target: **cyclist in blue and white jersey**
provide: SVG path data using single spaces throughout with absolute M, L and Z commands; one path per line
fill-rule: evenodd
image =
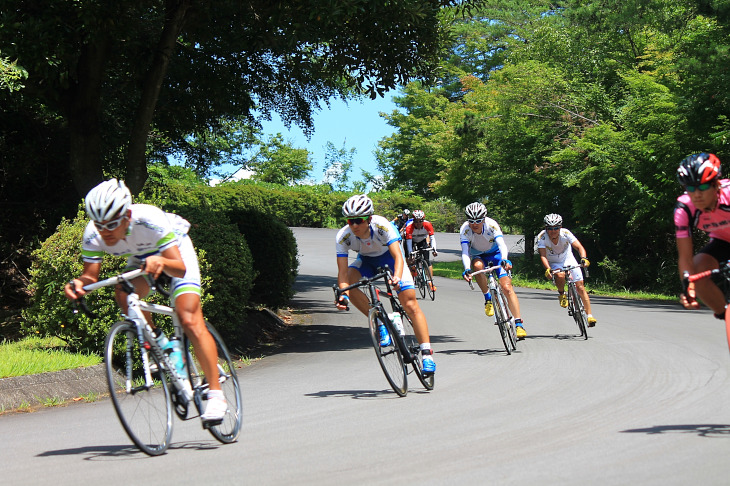
M 139 268 L 144 261 L 144 269 L 155 279 L 164 273 L 171 277 L 171 299 L 185 331 L 193 346 L 210 386 L 206 409 L 201 416 L 202 422 L 219 423 L 227 411 L 227 404 L 218 380 L 217 353 L 215 341 L 207 329 L 204 319 L 200 300 L 201 294 L 199 265 L 193 244 L 187 234 L 190 224 L 180 216 L 169 214 L 154 206 L 142 204 L 132 204 L 131 194 L 124 182 L 112 179 L 95 186 L 85 197 L 86 211 L 91 220 L 85 230 L 82 243 L 83 270 L 81 275 L 65 286 L 65 296 L 73 301 L 86 293 L 82 287 L 98 281 L 102 260 L 105 254 L 127 257 L 129 267 Z M 149 293 L 149 285 L 142 276 L 133 281 L 136 293 L 142 297 Z M 126 294 L 117 286 L 115 299 L 124 314 L 127 310 Z M 146 314 L 148 322 L 152 323 L 151 315 Z
M 412 321 L 415 334 L 420 344 L 423 373 L 434 374 L 435 368 L 429 334 L 427 321 L 416 299 L 416 293 L 412 277 L 406 266 L 400 243 L 401 238 L 395 226 L 384 217 L 375 215 L 372 200 L 363 194 L 353 196 L 344 203 L 342 213 L 347 219 L 347 224 L 336 235 L 336 249 L 338 272 L 338 287 L 343 288 L 357 282 L 363 277 L 371 277 L 377 273 L 377 268 L 388 264 L 393 276 L 390 283 L 398 293 L 398 297 L 403 307 Z M 367 317 L 369 310 L 369 301 L 367 296 L 358 289 L 352 289 L 342 295 L 336 306 L 340 310 L 346 309 L 350 301 Z M 390 346 L 391 338 L 384 325 L 380 325 L 381 346 Z M 350 251 L 357 253 L 357 258 L 350 264 L 348 257 Z
M 513 288 L 511 278 L 507 272 L 512 268 L 512 264 L 508 257 L 508 252 L 500 226 L 492 219 L 486 217 L 487 209 L 482 203 L 474 202 L 465 207 L 467 219 L 460 228 L 460 239 L 462 251 L 462 262 L 464 267 L 463 278 L 471 282 L 471 272 L 491 266 L 500 265 L 497 275 L 498 280 L 507 300 L 510 309 L 515 319 L 516 334 L 519 339 L 525 339 L 526 333 L 521 316 L 519 302 Z M 487 280 L 485 274 L 478 274 L 476 278 L 477 283 L 484 294 L 485 300 L 485 312 L 487 316 L 494 316 L 494 311 Z

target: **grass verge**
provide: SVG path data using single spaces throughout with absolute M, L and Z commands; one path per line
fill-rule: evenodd
M 618 289 L 612 288 L 606 285 L 591 285 L 589 279 L 586 283 L 586 288 L 591 295 L 596 295 L 625 298 L 639 300 L 652 300 L 675 301 L 677 297 L 668 295 L 643 292 L 630 291 L 625 289 Z M 444 277 L 455 279 L 462 279 L 463 266 L 461 261 L 454 261 L 450 262 L 433 262 L 434 275 Z M 544 279 L 537 279 L 521 276 L 518 272 L 512 275 L 513 285 L 517 287 L 521 287 L 550 290 L 555 290 L 554 284 Z
M 28 375 L 97 365 L 102 362 L 102 357 L 92 354 L 80 354 L 69 351 L 63 341 L 57 338 L 47 338 L 29 337 L 21 340 L 12 342 L 4 341 L 0 344 L 0 378 Z

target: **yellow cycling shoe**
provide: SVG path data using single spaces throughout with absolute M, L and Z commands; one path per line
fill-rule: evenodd
M 596 325 L 597 321 L 592 315 L 589 315 L 588 317 L 587 315 L 588 327 L 593 327 Z
M 485 304 L 485 314 L 490 317 L 494 315 L 494 310 L 493 305 L 491 301 L 486 301 Z
M 520 339 L 524 339 L 527 335 L 527 334 L 524 328 L 521 324 L 517 324 L 515 329 L 517 338 Z
M 564 308 L 567 308 L 568 306 L 568 299 L 566 294 L 559 294 L 559 298 L 560 306 Z

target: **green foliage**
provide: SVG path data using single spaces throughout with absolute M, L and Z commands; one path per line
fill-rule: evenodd
M 63 288 L 66 283 L 82 273 L 83 266 L 80 255 L 82 236 L 88 220 L 81 209 L 74 220 L 63 220 L 54 234 L 44 241 L 38 249 L 33 252 L 33 262 L 29 271 L 31 279 L 28 288 L 32 295 L 30 307 L 23 311 L 23 330 L 26 335 L 53 336 L 62 338 L 73 350 L 99 353 L 103 348 L 105 338 L 110 326 L 121 318 L 115 301 L 113 287 L 107 287 L 96 291 L 86 299 L 89 308 L 100 317 L 94 320 L 80 312 L 74 316 L 71 304 L 64 295 Z M 124 268 L 126 260 L 120 257 L 106 257 L 102 264 L 101 276 L 109 276 L 119 272 Z
M 252 180 L 283 185 L 292 185 L 305 179 L 313 167 L 309 152 L 305 149 L 295 149 L 290 142 L 284 142 L 282 134 L 278 133 L 274 136 L 271 136 L 266 143 L 262 143 L 253 161 L 245 165 L 254 172 Z

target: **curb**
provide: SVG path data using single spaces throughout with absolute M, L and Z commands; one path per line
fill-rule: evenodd
M 44 404 L 44 400 L 68 400 L 92 393 L 101 394 L 108 394 L 108 389 L 104 363 L 94 366 L 39 374 L 5 378 L 0 380 L 0 410 L 10 411 L 25 405 Z

